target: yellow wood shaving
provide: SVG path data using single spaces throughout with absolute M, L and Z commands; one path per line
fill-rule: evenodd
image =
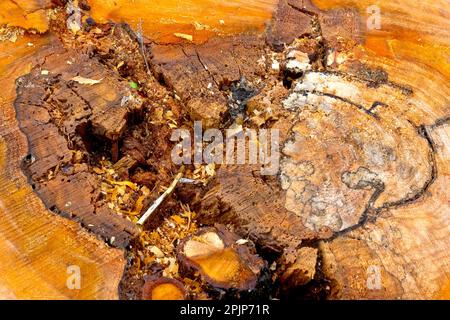
M 189 41 L 193 41 L 193 36 L 188 34 L 180 33 L 174 33 L 175 36 Z
M 125 186 L 129 187 L 133 190 L 137 191 L 138 189 L 137 185 L 130 181 L 119 181 L 107 180 L 107 182 L 113 185 Z

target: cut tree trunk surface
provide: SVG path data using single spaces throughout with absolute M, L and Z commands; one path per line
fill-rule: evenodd
M 82 159 L 88 150 L 94 150 L 98 147 L 89 135 L 105 141 L 111 151 L 112 161 L 117 161 L 117 152 L 112 150 L 122 136 L 131 115 L 141 113 L 142 103 L 139 97 L 133 95 L 127 82 L 120 82 L 103 65 L 86 55 L 79 55 L 75 52 L 62 52 L 46 57 L 45 62 L 26 76 L 18 80 L 18 94 L 15 104 L 21 129 L 28 136 L 29 148 L 29 158 L 24 165 L 33 187 L 43 200 L 46 206 L 56 211 L 63 211 L 100 235 L 108 239 L 114 236 L 118 245 L 125 245 L 131 236 L 136 236 L 135 228 L 133 224 L 122 219 L 116 214 L 110 214 L 107 208 L 95 201 L 100 196 L 94 192 L 98 183 L 95 174 L 88 172 L 88 168 Z M 77 82 L 81 74 L 84 78 L 95 79 L 101 82 L 94 86 Z
M 0 45 L 1 95 L 0 181 L 0 227 L 1 269 L 0 296 L 11 298 L 117 298 L 120 280 L 120 299 L 200 299 L 232 297 L 298 299 L 449 298 L 450 201 L 448 193 L 450 159 L 449 14 L 446 1 L 378 1 L 381 21 L 379 29 L 367 28 L 374 13 L 371 1 L 334 0 L 294 1 L 183 1 L 169 1 L 153 7 L 142 1 L 22 1 L 4 1 L 0 6 Z M 171 129 L 185 128 L 191 131 L 195 120 L 202 121 L 203 128 L 231 129 L 278 129 L 280 134 L 280 167 L 275 176 L 264 176 L 256 165 L 187 166 L 184 177 L 201 183 L 180 183 L 140 229 L 135 222 L 168 187 L 179 170 L 171 159 Z M 69 266 L 80 267 L 82 288 L 71 291 L 67 282 Z M 123 273 L 125 253 L 128 262 Z
M 88 234 L 77 224 L 48 211 L 33 191 L 20 168 L 20 164 L 27 151 L 27 140 L 18 129 L 13 105 L 16 89 L 14 80 L 30 71 L 30 67 L 36 63 L 36 56 L 40 50 L 45 50 L 55 39 L 51 37 L 24 36 L 15 43 L 5 42 L 0 43 L 1 48 L 0 63 L 2 92 L 1 99 L 0 177 L 1 184 L 0 211 L 2 218 L 0 224 L 1 272 L 0 287 L 1 297 L 7 299 L 118 299 L 117 287 L 125 264 L 122 252 L 108 247 L 103 242 Z M 67 285 L 69 266 L 78 266 L 83 280 L 82 290 L 71 290 Z M 34 43 L 29 47 L 27 43 Z

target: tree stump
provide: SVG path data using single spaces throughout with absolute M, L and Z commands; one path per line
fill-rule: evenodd
M 450 295 L 449 269 L 450 174 L 449 33 L 448 4 L 444 1 L 377 1 L 329 0 L 169 1 L 150 7 L 145 0 L 4 1 L 0 5 L 0 83 L 2 87 L 0 117 L 0 297 L 25 299 L 60 298 L 117 299 L 120 280 L 133 292 L 120 298 L 186 298 L 189 291 L 212 299 L 223 296 L 202 291 L 244 292 L 264 281 L 263 298 L 297 299 L 448 299 Z M 179 170 L 171 158 L 173 128 L 192 130 L 194 121 L 202 121 L 203 128 L 232 129 L 279 129 L 280 145 L 279 170 L 273 176 L 264 176 L 259 165 L 188 166 L 185 177 L 141 229 L 135 222 L 162 193 Z M 157 231 L 177 230 L 170 240 Z M 228 274 L 217 272 L 217 265 L 223 265 Z M 254 248 L 236 242 L 254 242 Z M 156 276 L 144 283 L 144 274 Z

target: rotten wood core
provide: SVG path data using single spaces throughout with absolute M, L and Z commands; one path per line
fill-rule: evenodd
M 148 104 L 152 97 L 143 96 L 131 87 L 129 82 L 120 75 L 127 72 L 127 68 L 139 68 L 139 63 L 131 62 L 142 60 L 137 47 L 129 50 L 135 53 L 127 57 L 127 66 L 120 55 L 111 55 L 108 48 L 121 42 L 133 43 L 128 27 L 118 26 L 114 35 L 106 41 L 99 40 L 102 47 L 81 49 L 76 51 L 64 48 L 63 43 L 59 43 L 31 73 L 17 80 L 17 98 L 15 102 L 19 123 L 29 142 L 29 154 L 24 162 L 24 168 L 34 189 L 51 210 L 80 221 L 85 227 L 119 247 L 126 247 L 130 240 L 139 234 L 136 226 L 108 208 L 99 186 L 103 179 L 91 171 L 104 158 L 111 160 L 118 175 L 127 180 L 136 173 L 138 182 L 153 186 L 149 178 L 160 179 L 161 184 L 170 179 L 170 171 L 175 169 L 170 161 L 170 144 L 158 144 L 157 140 L 168 140 L 170 130 L 152 122 L 152 111 Z M 169 110 L 178 113 L 173 101 L 166 89 L 153 80 L 154 99 L 165 100 Z M 158 166 L 161 176 L 143 176 L 138 169 L 144 168 L 151 173 Z M 94 84 L 76 82 L 77 77 L 98 82 Z M 114 70 L 111 65 L 117 66 L 122 61 L 122 71 Z
M 66 30 L 64 13 L 60 13 L 49 27 L 57 36 L 30 73 L 18 79 L 15 105 L 20 128 L 29 140 L 29 155 L 24 159 L 23 168 L 33 188 L 50 210 L 78 221 L 86 228 L 115 246 L 128 249 L 130 259 L 122 283 L 122 298 L 186 298 L 189 294 L 183 286 L 191 279 L 198 279 L 199 286 L 212 297 L 243 296 L 249 292 L 259 297 L 312 298 L 337 298 L 348 295 L 344 273 L 336 271 L 335 265 L 345 260 L 345 247 L 354 248 L 370 261 L 375 260 L 372 251 L 354 242 L 353 235 L 369 238 L 363 231 L 393 210 L 410 205 L 427 196 L 438 177 L 437 147 L 431 131 L 447 124 L 449 108 L 432 109 L 407 83 L 391 82 L 389 72 L 360 60 L 365 53 L 360 44 L 364 36 L 357 12 L 349 9 L 321 10 L 307 1 L 280 2 L 266 33 L 216 37 L 202 43 L 163 44 L 137 36 L 127 25 L 111 23 L 100 25 L 84 22 L 82 36 L 74 36 Z M 183 202 L 198 212 L 197 222 L 211 226 L 217 223 L 225 225 L 201 229 L 175 243 L 180 271 L 179 280 L 157 279 L 143 283 L 145 258 L 140 257 L 138 239 L 141 231 L 128 214 L 119 214 L 107 202 L 101 186 L 107 179 L 103 169 L 98 173 L 98 167 L 106 160 L 111 162 L 116 181 L 111 183 L 148 187 L 133 200 L 141 215 L 173 180 L 178 170 L 171 160 L 171 128 L 190 128 L 197 119 L 206 127 L 225 129 L 242 125 L 252 129 L 267 128 L 280 130 L 281 154 L 279 172 L 274 176 L 263 176 L 257 166 L 220 166 L 207 186 L 179 187 L 161 206 L 156 217 L 144 225 L 144 230 L 154 229 Z M 389 276 L 386 296 L 401 295 L 400 284 Z M 432 127 L 421 120 L 430 108 L 433 112 Z M 125 283 L 138 278 L 137 284 Z M 251 240 L 240 245 L 241 238 Z M 152 265 L 145 272 L 159 267 Z

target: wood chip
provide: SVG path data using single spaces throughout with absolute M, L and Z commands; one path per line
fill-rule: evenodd
M 100 83 L 103 79 L 103 78 L 99 80 L 92 79 L 86 78 L 79 76 L 77 76 L 71 79 L 71 80 L 81 84 L 88 85 L 94 85 Z
M 157 247 L 155 246 L 151 246 L 149 249 L 149 251 L 153 253 L 157 258 L 163 258 L 165 256 L 163 252 Z
M 174 33 L 175 36 L 189 41 L 193 41 L 193 36 L 188 34 L 180 33 Z

